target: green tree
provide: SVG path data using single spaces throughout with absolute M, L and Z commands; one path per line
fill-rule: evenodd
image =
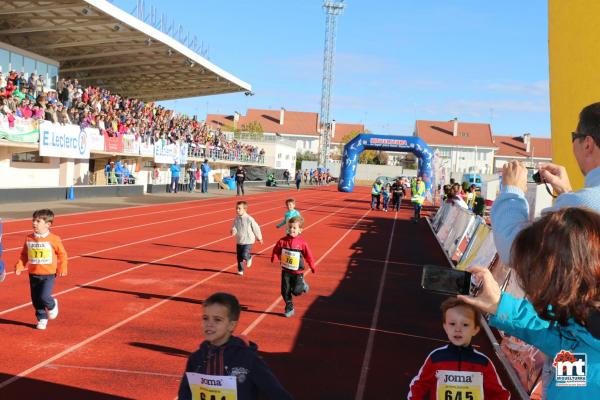
M 252 121 L 247 124 L 242 125 L 239 129 L 233 130 L 235 139 L 243 140 L 260 141 L 264 140 L 264 131 L 261 124 L 256 121 Z
M 300 152 L 297 152 L 296 157 L 296 170 L 300 169 L 303 160 L 310 161 L 318 161 L 318 155 L 313 153 L 309 151 L 305 151 L 304 153 Z

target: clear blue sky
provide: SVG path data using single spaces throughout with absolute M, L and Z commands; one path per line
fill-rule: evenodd
M 338 20 L 336 59 L 331 115 L 338 122 L 362 122 L 374 133 L 411 134 L 415 119 L 449 120 L 455 117 L 468 122 L 491 122 L 495 134 L 519 134 L 530 132 L 535 136 L 550 136 L 547 40 L 547 0 L 516 0 L 494 1 L 466 0 L 379 0 L 346 0 L 346 8 Z M 246 97 L 241 93 L 164 102 L 168 107 L 204 118 L 208 113 L 232 114 L 235 110 L 245 114 L 247 108 L 264 108 L 319 112 L 321 88 L 325 22 L 322 0 L 193 0 L 146 1 L 146 9 L 151 4 L 172 17 L 210 46 L 209 58 L 215 64 L 252 85 L 256 96 Z M 114 4 L 129 12 L 136 6 L 136 0 L 114 0 Z

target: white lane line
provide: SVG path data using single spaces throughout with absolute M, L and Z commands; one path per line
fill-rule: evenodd
M 279 296 L 274 302 L 253 321 L 242 333 L 242 335 L 247 335 L 259 324 L 263 321 L 266 317 L 283 299 Z M 357 224 L 364 219 L 371 210 L 367 210 L 367 212 L 361 216 L 361 218 L 355 222 L 353 226 L 346 231 L 322 256 L 315 262 L 315 266 L 319 265 L 322 260 L 336 247 L 349 233 L 353 231 Z M 303 274 L 305 275 L 309 272 L 308 271 Z
M 226 267 L 191 285 L 147 308 L 119 322 L 92 336 L 39 363 L 28 369 L 23 371 L 0 383 L 0 389 L 1 389 L 30 374 L 69 354 L 95 340 L 144 315 L 173 299 L 180 296 L 226 271 L 238 265 L 234 263 Z M 306 228 L 307 229 L 334 215 L 348 207 L 344 207 L 323 217 Z M 271 245 L 256 253 L 261 254 L 275 245 Z
M 231 238 L 228 234 L 226 237 L 188 249 L 145 263 L 93 280 L 56 293 L 52 297 L 56 297 L 108 279 L 113 277 L 118 276 L 167 259 L 196 250 L 200 249 L 205 247 Z M 31 302 L 27 302 L 2 311 L 0 311 L 0 316 L 31 305 Z M 109 250 L 127 246 L 135 243 L 130 243 L 125 245 L 117 246 L 107 249 L 72 257 L 69 259 L 73 259 L 95 254 Z M 203 227 L 220 224 L 224 222 L 231 221 L 231 217 L 208 225 L 204 225 Z M 140 243 L 146 241 L 173 235 L 174 234 L 168 234 L 149 239 L 140 241 L 136 243 Z M 304 210 L 305 211 L 330 203 L 332 200 L 319 204 Z M 257 212 L 252 214 L 255 215 L 273 210 L 275 207 Z M 265 226 L 271 223 L 282 220 L 278 218 L 261 225 L 261 226 Z M 182 231 L 177 232 L 181 233 L 201 228 L 198 227 Z
M 53 225 L 53 230 L 68 227 L 89 224 L 95 224 L 99 222 L 104 222 L 150 215 L 173 212 L 192 209 L 208 207 L 225 204 L 224 202 L 209 203 L 205 201 L 201 204 L 193 206 L 168 209 L 138 214 L 132 214 L 123 216 L 99 219 L 73 223 L 61 224 Z M 4 237 L 11 235 L 31 232 L 31 228 L 30 228 L 18 231 L 12 231 L 4 233 Z M 114 208 L 110 211 L 128 210 L 128 208 Z M 59 215 L 57 219 L 61 220 L 64 215 Z M 170 205 L 174 203 L 164 203 Z M 201 200 L 193 200 L 197 202 Z M 66 215 L 72 215 L 71 213 Z M 93 211 L 89 213 L 96 212 Z
M 364 396 L 370 362 L 374 343 L 374 339 L 379 316 L 383 292 L 392 244 L 398 212 L 395 213 L 395 214 L 387 250 L 386 257 L 381 277 L 375 306 L 374 310 L 368 338 L 367 345 L 365 352 L 356 394 L 355 400 L 362 400 Z
M 50 364 L 45 366 L 45 368 L 52 369 L 68 368 L 73 369 L 88 370 L 104 372 L 133 374 L 142 375 L 160 376 L 167 377 L 172 377 L 181 378 L 181 374 L 176 375 L 172 374 L 154 372 L 134 370 L 116 369 L 110 368 L 92 367 L 80 366 L 61 364 Z
M 190 214 L 181 217 L 147 223 L 109 230 L 81 235 L 64 238 L 61 237 L 62 242 L 89 237 L 133 229 L 160 224 L 168 222 L 190 219 Z M 194 214 L 193 217 L 197 217 L 201 216 L 208 215 L 229 210 L 231 210 L 231 205 L 229 207 L 217 210 L 211 210 L 211 211 L 199 214 Z M 262 204 L 271 203 L 276 201 L 280 201 L 282 199 L 273 199 L 265 201 L 254 203 L 255 204 Z M 22 249 L 22 245 L 18 247 L 4 249 L 4 252 L 14 251 Z M 31 233 L 31 230 L 27 231 Z
M 198 226 L 193 228 L 178 231 L 167 234 L 145 239 L 138 241 L 126 243 L 108 248 L 102 249 L 92 252 L 69 257 L 67 261 L 71 261 L 83 257 L 103 252 L 138 244 L 153 240 L 176 235 L 178 234 L 200 229 L 231 220 L 231 217 L 211 224 Z M 259 211 L 252 214 L 260 214 L 274 209 L 277 207 L 272 207 L 265 210 Z M 275 201 L 282 199 L 277 199 L 258 203 L 253 203 L 253 205 L 269 203 Z M 6 273 L 6 275 L 14 274 L 14 270 Z M 222 210 L 217 210 L 206 214 L 212 214 L 219 211 L 224 211 Z M 321 205 L 326 204 L 329 202 L 318 204 Z M 164 221 L 161 223 L 167 222 L 171 222 L 169 221 Z M 310 197 L 310 199 L 314 199 L 314 197 Z M 189 216 L 185 218 L 191 218 Z M 313 208 L 317 206 L 311 207 Z

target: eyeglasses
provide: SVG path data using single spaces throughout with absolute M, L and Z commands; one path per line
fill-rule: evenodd
M 577 139 L 586 137 L 591 135 L 576 132 L 572 132 L 571 134 L 572 138 L 572 142 L 573 142 Z

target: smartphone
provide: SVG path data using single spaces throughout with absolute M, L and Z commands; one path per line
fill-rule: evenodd
M 471 278 L 471 273 L 466 271 L 458 270 L 447 267 L 432 265 L 425 265 L 423 268 L 421 282 L 421 287 L 426 290 L 439 293 L 455 295 L 459 294 L 466 295 L 470 294 Z

